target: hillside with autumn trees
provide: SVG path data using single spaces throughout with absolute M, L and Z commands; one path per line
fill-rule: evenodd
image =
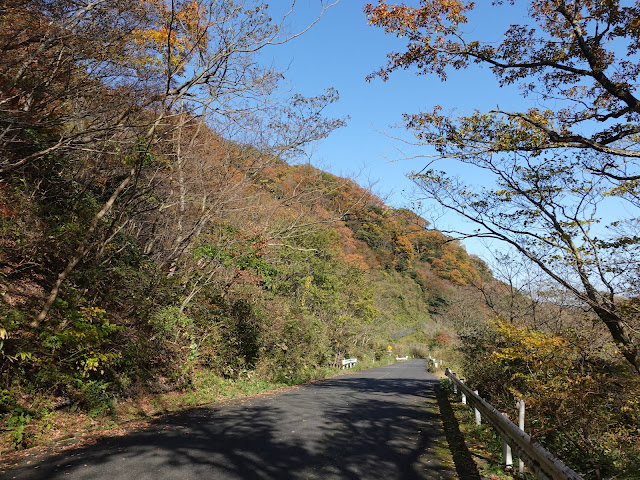
M 295 160 L 308 143 L 322 138 L 344 122 L 323 116 L 323 110 L 338 97 L 332 89 L 313 97 L 275 95 L 281 75 L 258 64 L 255 53 L 289 39 L 260 2 L 238 9 L 229 2 L 182 1 L 170 6 L 163 1 L 74 2 L 41 0 L 6 2 L 1 15 L 0 134 L 0 410 L 3 432 L 1 449 L 19 449 L 115 418 L 131 418 L 164 409 L 169 401 L 210 401 L 232 391 L 295 383 L 322 376 L 352 355 L 365 365 L 388 359 L 387 344 L 398 354 L 425 355 L 427 348 L 451 343 L 451 336 L 433 320 L 469 284 L 493 279 L 483 263 L 411 211 L 390 207 L 365 187 Z
M 165 170 L 166 178 L 136 199 L 146 206 L 134 214 L 124 209 L 105 217 L 87 253 L 64 281 L 47 317 L 37 327 L 33 324 L 53 282 L 84 235 L 81 220 L 88 200 L 99 201 L 99 193 L 77 185 L 64 193 L 83 206 L 62 208 L 34 196 L 25 185 L 2 182 L 3 343 L 2 348 L 3 411 L 23 419 L 26 430 L 10 439 L 19 449 L 36 440 L 28 426 L 54 411 L 72 411 L 92 417 L 108 416 L 122 402 L 160 393 L 207 390 L 213 398 L 224 391 L 223 382 L 259 378 L 274 384 L 291 384 L 325 374 L 327 368 L 339 366 L 341 359 L 354 356 L 366 363 L 387 359 L 387 345 L 394 345 L 394 354 L 426 355 L 427 349 L 451 343 L 447 327 L 434 322 L 433 315 L 446 310 L 455 295 L 471 281 L 491 278 L 484 264 L 441 233 L 429 229 L 425 221 L 410 211 L 386 206 L 379 198 L 350 180 L 334 176 L 308 165 L 291 165 L 274 158 L 257 170 L 250 170 L 260 152 L 224 142 L 207 129 L 201 129 L 204 149 L 195 164 L 184 163 L 183 182 L 190 187 L 184 203 L 171 201 L 173 169 Z M 204 172 L 217 171 L 222 178 L 204 177 Z M 159 175 L 158 168 L 140 174 Z
M 640 376 L 638 266 L 638 136 L 637 63 L 606 49 L 602 39 L 627 45 L 627 54 L 637 60 L 640 9 L 608 2 L 533 1 L 523 29 L 508 27 L 499 46 L 462 38 L 475 3 L 421 1 L 419 7 L 379 3 L 364 8 L 371 24 L 408 41 L 407 50 L 389 54 L 389 64 L 368 79 L 387 79 L 397 68 L 446 78 L 446 71 L 488 65 L 502 87 L 520 83 L 526 94 L 567 101 L 555 109 L 444 115 L 441 108 L 404 116 L 408 130 L 439 159 L 477 169 L 494 180 L 476 187 L 468 179 L 427 168 L 411 175 L 424 199 L 466 220 L 472 229 L 458 235 L 499 241 L 510 248 L 496 252 L 491 268 L 411 210 L 389 206 L 369 189 L 306 163 L 309 146 L 345 125 L 346 119 L 327 116 L 339 94 L 332 87 L 309 97 L 290 92 L 283 73 L 261 63 L 264 53 L 306 32 L 287 29 L 287 15 L 276 19 L 262 0 L 6 0 L 0 14 L 0 451 L 19 450 L 80 431 L 115 427 L 119 422 L 332 375 L 345 357 L 356 357 L 363 367 L 393 361 L 393 355 L 436 356 L 453 367 L 492 404 L 514 416 L 515 399 L 526 400 L 527 433 L 587 478 L 638 478 L 640 470 Z M 490 8 L 514 8 L 513 2 L 493 2 Z

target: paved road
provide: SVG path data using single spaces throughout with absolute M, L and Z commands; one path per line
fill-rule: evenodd
M 119 480 L 204 479 L 381 479 L 456 479 L 453 469 L 439 466 L 433 452 L 435 445 L 443 436 L 434 393 L 436 378 L 425 371 L 425 361 L 415 360 L 341 376 L 275 394 L 258 396 L 223 406 L 203 408 L 157 420 L 151 427 L 118 438 L 104 438 L 89 447 L 66 451 L 58 456 L 5 472 L 3 478 L 12 479 Z

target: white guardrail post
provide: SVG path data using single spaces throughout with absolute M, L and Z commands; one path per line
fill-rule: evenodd
M 481 425 L 482 422 L 481 415 L 480 411 L 474 406 L 475 421 L 476 425 Z M 473 393 L 477 396 L 479 396 L 478 390 L 473 390 Z
M 472 390 L 452 372 L 447 368 L 445 372 L 456 393 L 458 388 L 476 412 L 475 418 L 476 424 L 480 424 L 483 419 L 493 427 L 500 436 L 503 442 L 505 463 L 508 467 L 512 467 L 511 449 L 519 460 L 519 471 L 522 472 L 524 464 L 541 480 L 584 480 L 580 475 L 563 463 L 540 445 L 532 440 L 530 436 L 524 432 L 524 401 L 520 400 L 517 404 L 519 413 L 517 426 L 510 420 L 478 395 L 477 391 Z
M 521 398 L 516 404 L 519 413 L 518 418 L 518 426 L 524 433 L 525 423 L 525 402 Z M 524 473 L 524 462 L 519 458 L 519 470 L 518 468 L 519 473 Z
M 513 464 L 512 451 L 510 446 L 507 442 L 506 436 L 502 436 L 501 439 L 503 454 L 503 459 L 505 466 L 508 470 L 513 468 Z M 504 417 L 508 419 L 507 412 L 501 412 Z

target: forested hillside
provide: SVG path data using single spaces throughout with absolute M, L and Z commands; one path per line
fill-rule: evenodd
M 367 187 L 321 170 L 307 161 L 310 146 L 346 124 L 328 114 L 339 93 L 331 88 L 308 97 L 292 93 L 283 73 L 261 63 L 270 51 L 306 32 L 287 27 L 288 13 L 276 19 L 262 0 L 7 0 L 0 9 L 0 441 L 1 451 L 21 449 L 77 431 L 114 426 L 120 421 L 332 374 L 343 358 L 355 356 L 364 367 L 393 359 L 393 355 L 436 355 L 455 368 L 484 398 L 513 415 L 515 400 L 526 400 L 528 434 L 588 478 L 638 478 L 640 467 L 640 295 L 638 285 L 640 171 L 638 165 L 640 7 L 611 2 L 546 0 L 531 3 L 494 43 L 464 37 L 475 3 L 429 0 L 414 7 L 381 2 L 364 7 L 370 23 L 407 40 L 406 51 L 390 53 L 388 65 L 369 77 L 386 79 L 396 70 L 412 69 L 444 79 L 455 70 L 487 65 L 502 87 L 519 86 L 533 107 L 445 114 L 441 108 L 404 115 L 412 146 L 423 145 L 430 164 L 412 175 L 422 201 L 466 220 L 467 231 L 441 233 L 413 211 L 388 205 Z M 492 272 L 456 239 L 479 237 L 507 247 L 495 253 Z M 445 169 L 457 163 L 487 182 L 433 169 L 440 159 Z M 516 9 L 514 2 L 493 2 L 490 9 Z
M 277 94 L 280 74 L 259 66 L 253 54 L 287 39 L 261 3 L 237 9 L 231 2 L 175 2 L 173 10 L 165 2 L 129 0 L 87 3 L 42 0 L 7 2 L 1 16 L 0 101 L 0 338 L 0 411 L 5 435 L 2 448 L 23 448 L 60 433 L 63 421 L 84 425 L 82 418 L 97 419 L 166 392 L 204 392 L 211 400 L 224 393 L 230 381 L 291 384 L 319 376 L 350 355 L 365 363 L 388 357 L 387 345 L 392 344 L 396 354 L 424 355 L 426 348 L 451 343 L 451 337 L 430 315 L 445 310 L 468 283 L 492 280 L 485 265 L 411 211 L 389 207 L 368 189 L 294 160 L 307 144 L 341 126 L 342 120 L 324 118 L 321 111 L 337 97 L 331 89 L 315 98 Z

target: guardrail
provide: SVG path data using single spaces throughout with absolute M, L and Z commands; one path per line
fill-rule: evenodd
M 401 357 L 396 356 L 395 359 L 397 361 L 404 361 L 409 359 L 409 358 L 408 356 L 402 357 Z
M 516 455 L 540 480 L 584 480 L 580 475 L 568 467 L 537 443 L 533 441 L 529 435 L 524 432 L 524 402 L 519 403 L 520 417 L 520 428 L 510 421 L 506 415 L 481 398 L 476 391 L 472 390 L 447 367 L 445 373 L 454 388 L 454 392 L 460 391 L 463 403 L 469 402 L 475 411 L 476 423 L 480 424 L 483 418 L 495 429 L 502 439 L 505 465 L 512 468 L 511 449 Z M 520 469 L 522 472 L 522 462 Z
M 429 359 L 433 365 L 436 369 L 440 367 L 440 368 L 444 366 L 444 362 L 443 360 L 439 360 L 439 361 L 435 358 L 434 358 L 429 355 Z
M 342 362 L 342 369 L 346 368 L 350 368 L 355 364 L 357 363 L 357 358 L 350 358 L 348 359 L 343 359 Z

